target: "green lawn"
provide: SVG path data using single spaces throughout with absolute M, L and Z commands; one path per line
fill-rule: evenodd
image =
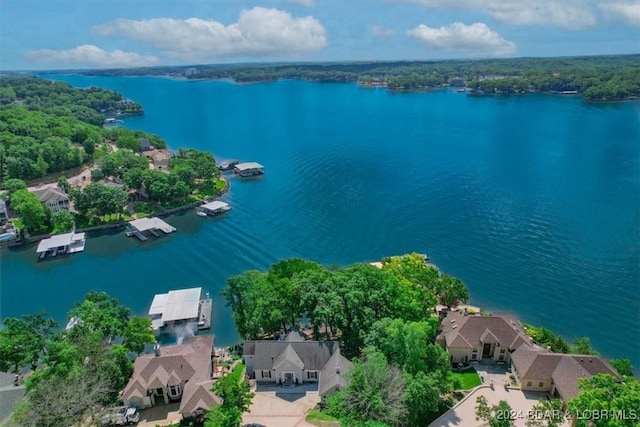
M 318 409 L 313 409 L 306 415 L 305 420 L 308 422 L 315 425 L 323 427 L 340 426 L 339 420 Z
M 465 371 L 459 372 L 452 372 L 454 379 L 458 379 L 460 383 L 460 389 L 469 390 L 481 384 L 480 378 L 475 369 L 472 368 Z

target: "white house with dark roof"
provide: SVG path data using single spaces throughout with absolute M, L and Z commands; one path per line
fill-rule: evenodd
M 70 200 L 68 195 L 62 190 L 58 188 L 52 187 L 48 187 L 46 188 L 33 190 L 32 192 L 36 195 L 41 203 L 50 207 L 53 212 L 57 212 L 61 210 L 69 210 Z
M 348 384 L 344 374 L 352 368 L 352 363 L 341 354 L 338 341 L 303 341 L 295 332 L 291 332 L 285 339 L 276 341 L 268 340 L 244 341 L 243 357 L 247 370 L 247 374 L 258 382 L 271 383 L 291 386 L 307 382 L 318 383 L 318 389 L 320 398 L 332 393 Z
M 456 312 L 447 312 L 446 316 L 441 320 L 441 331 L 436 340 L 449 354 L 451 363 L 465 363 L 483 360 L 492 360 L 498 362 L 510 362 L 511 353 L 524 344 L 531 347 L 532 342 L 525 332 L 521 324 L 514 316 L 507 314 L 488 316 L 468 315 Z
M 154 354 L 147 354 L 137 357 L 134 364 L 134 371 L 128 383 L 120 396 L 126 405 L 142 408 L 179 401 L 180 405 L 179 412 L 185 415 L 191 414 L 200 409 L 208 410 L 213 406 L 220 404 L 221 400 L 210 391 L 214 381 L 212 373 L 213 347 L 213 335 L 200 335 L 192 338 L 185 344 L 162 347 L 157 347 Z
M 619 379 L 619 374 L 606 360 L 594 355 L 584 355 L 553 353 L 548 350 L 526 346 L 521 346 L 511 355 L 511 366 L 520 383 L 520 388 L 524 391 L 548 392 L 566 402 L 578 394 L 578 378 L 589 378 L 600 373 L 611 375 Z

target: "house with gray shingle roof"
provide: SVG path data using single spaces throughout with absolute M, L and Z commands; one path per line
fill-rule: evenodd
M 352 363 L 341 354 L 338 341 L 303 341 L 296 332 L 292 332 L 278 341 L 268 340 L 244 341 L 243 356 L 247 370 L 247 374 L 258 382 L 280 384 L 284 386 L 306 383 L 318 383 L 318 389 L 320 398 L 332 393 L 347 385 L 347 379 L 343 376 L 352 368 Z
M 520 383 L 522 391 L 529 391 L 548 392 L 566 402 L 578 394 L 578 378 L 589 378 L 597 374 L 604 373 L 620 379 L 619 375 L 606 360 L 594 355 L 584 355 L 553 353 L 545 349 L 522 346 L 515 351 L 511 357 L 512 368 Z
M 53 212 L 57 212 L 61 210 L 69 210 L 70 201 L 69 197 L 62 189 L 51 187 L 46 188 L 33 190 L 33 192 L 38 198 L 41 203 L 46 205 L 50 207 Z
M 193 413 L 199 409 L 209 410 L 213 406 L 220 404 L 221 400 L 210 391 L 213 383 L 212 369 L 213 347 L 213 335 L 201 335 L 192 338 L 184 344 L 162 347 L 156 347 L 154 354 L 147 354 L 140 356 L 135 360 L 133 373 L 121 396 L 125 405 L 143 408 L 154 406 L 159 403 L 180 402 L 180 413 L 187 415 Z
M 441 331 L 435 340 L 449 353 L 451 363 L 467 363 L 472 361 L 489 360 L 497 362 L 509 362 L 512 352 L 522 345 L 532 346 L 532 342 L 525 332 L 521 324 L 514 316 L 507 314 L 489 316 L 471 315 L 455 312 L 447 312 L 446 316 L 442 318 L 440 326 Z

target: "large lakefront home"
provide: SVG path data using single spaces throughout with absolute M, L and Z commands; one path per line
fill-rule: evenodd
M 338 341 L 306 341 L 296 332 L 291 332 L 286 336 L 277 341 L 273 340 L 244 341 L 243 356 L 248 375 L 258 382 L 280 384 L 284 386 L 293 386 L 307 382 L 318 383 L 318 389 L 321 399 L 343 387 L 347 384 L 344 374 L 352 368 L 352 363 L 341 354 Z
M 63 210 L 69 210 L 69 206 L 70 202 L 69 196 L 63 190 L 59 188 L 47 187 L 49 188 L 37 189 L 32 191 L 38 198 L 41 203 L 45 205 L 49 206 L 54 213 Z
M 180 406 L 179 412 L 187 417 L 200 409 L 208 410 L 214 406 L 220 404 L 221 400 L 214 394 L 210 390 L 213 384 L 213 335 L 200 335 L 192 338 L 185 344 L 162 347 L 156 347 L 154 354 L 145 354 L 136 358 L 133 373 L 121 396 L 126 406 L 132 406 L 143 408 L 180 401 Z
M 548 392 L 566 402 L 578 394 L 578 378 L 589 378 L 597 374 L 604 373 L 620 379 L 619 375 L 606 360 L 598 356 L 553 353 L 545 349 L 522 346 L 512 355 L 511 361 L 513 370 L 519 381 L 523 391 L 541 391 Z
M 449 353 L 451 363 L 467 363 L 472 361 L 489 360 L 506 363 L 510 361 L 512 352 L 522 345 L 532 346 L 532 342 L 525 332 L 521 324 L 514 316 L 507 314 L 488 316 L 468 315 L 464 312 L 448 311 L 441 321 L 441 332 L 435 340 Z

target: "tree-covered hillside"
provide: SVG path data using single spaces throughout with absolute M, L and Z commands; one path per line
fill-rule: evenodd
M 49 81 L 37 78 L 0 78 L 0 180 L 11 178 L 31 180 L 79 166 L 91 160 L 98 145 L 113 135 L 101 127 L 105 119 L 104 114 L 119 112 L 136 113 L 142 112 L 142 106 L 124 98 L 116 92 L 95 88 L 85 90 L 74 88 L 66 83 Z M 129 131 L 121 137 L 135 140 L 144 134 L 133 134 Z M 149 136 L 156 146 L 164 146 L 164 142 Z
M 479 94 L 491 94 L 576 91 L 587 100 L 622 100 L 640 96 L 640 55 L 610 55 L 606 56 L 464 60 L 320 63 L 226 64 L 128 69 L 77 71 L 81 75 L 165 75 L 184 76 L 186 68 L 195 68 L 195 72 L 190 72 L 187 79 L 232 79 L 238 82 L 258 82 L 282 79 L 297 79 L 314 81 L 349 82 L 378 80 L 392 90 L 416 90 L 449 85 L 450 79 L 457 78 Z

